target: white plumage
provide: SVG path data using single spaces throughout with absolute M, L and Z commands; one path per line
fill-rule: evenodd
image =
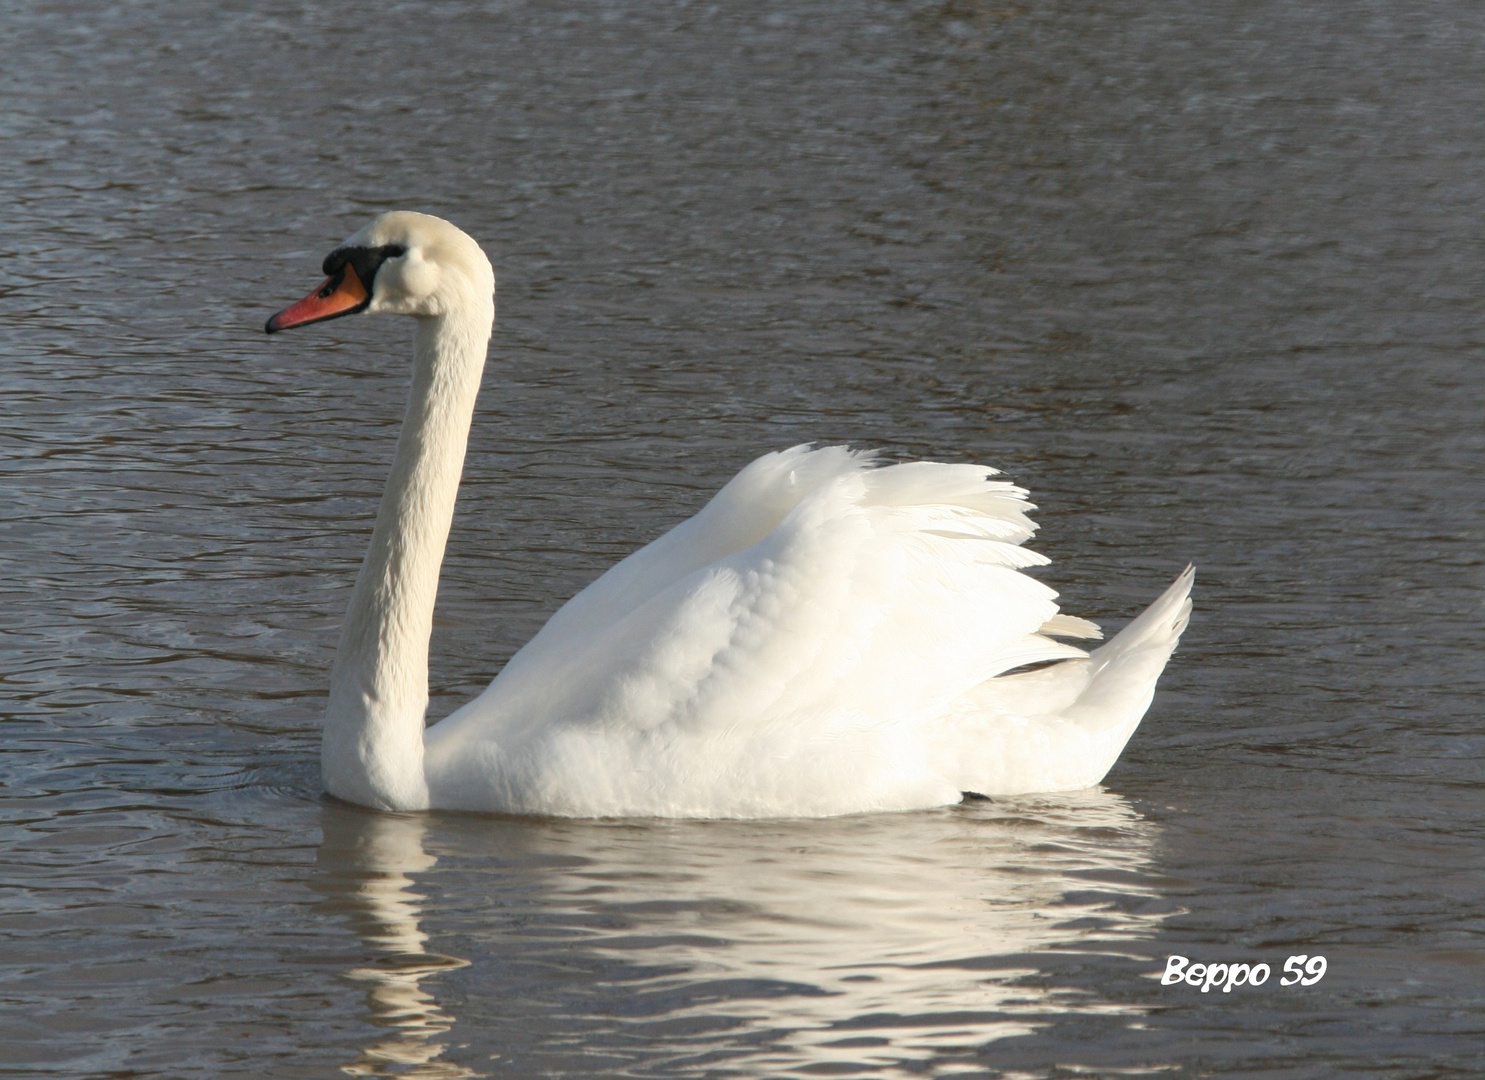
M 701 512 L 618 564 L 562 607 L 480 696 L 425 732 L 427 646 L 434 591 L 494 305 L 470 301 L 492 276 L 478 246 L 445 222 L 419 215 L 389 213 L 347 242 L 346 249 L 406 249 L 375 277 L 369 307 L 421 314 L 410 407 L 372 543 L 353 598 L 332 685 L 323 759 L 327 788 L 351 800 L 396 809 L 445 808 L 559 815 L 806 816 L 925 807 L 956 802 L 966 790 L 988 795 L 1087 787 L 1103 777 L 1136 727 L 1189 616 L 1190 568 L 1141 617 L 1092 655 L 1048 636 L 1097 637 L 1096 625 L 1058 613 L 1054 591 L 1020 572 L 1048 560 L 1021 545 L 1033 534 L 1025 492 L 981 466 L 916 463 L 877 466 L 869 453 L 799 447 L 763 456 L 741 471 Z M 415 256 L 438 265 L 441 293 L 409 300 L 395 285 L 411 278 L 398 264 Z M 1005 673 L 1045 661 L 1063 662 L 1019 674 Z

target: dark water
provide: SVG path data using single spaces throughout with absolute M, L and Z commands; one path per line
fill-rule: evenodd
M 1485 1067 L 1485 746 L 1483 273 L 1485 8 L 1473 3 L 757 3 L 31 4 L 0 1 L 0 650 L 0 1074 L 22 1076 L 779 1076 L 1478 1075 Z M 377 211 L 398 206 L 446 215 L 484 242 L 500 273 L 500 314 L 443 581 L 433 653 L 435 714 L 476 692 L 558 604 L 617 557 L 682 517 L 757 452 L 814 439 L 997 465 L 1034 490 L 1053 582 L 1074 612 L 1119 624 L 1194 560 L 1197 615 L 1144 724 L 1101 790 L 896 816 L 788 823 L 585 823 L 367 814 L 320 799 L 316 732 L 333 646 L 400 420 L 411 334 L 399 320 L 346 320 L 269 341 L 262 319 L 315 284 L 321 254 Z M 1319 984 L 1200 991 L 1156 980 L 1171 952 L 1208 962 L 1327 956 Z

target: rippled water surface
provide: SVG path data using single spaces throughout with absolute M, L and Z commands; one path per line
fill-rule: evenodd
M 623 1076 L 1478 1075 L 1485 1067 L 1484 423 L 1481 298 L 1485 293 L 1485 9 L 1473 3 L 613 2 L 0 3 L 0 712 L 0 1074 L 33 1077 Z M 772 823 L 563 822 L 363 813 L 320 797 L 317 727 L 339 620 L 369 531 L 405 396 L 410 333 L 397 319 L 352 319 L 268 340 L 262 319 L 312 286 L 328 247 L 389 206 L 448 216 L 485 243 L 500 276 L 500 310 L 440 595 L 433 650 L 434 716 L 476 692 L 556 606 L 615 559 L 679 520 L 756 453 L 813 439 L 1000 466 L 1035 493 L 1050 581 L 1074 611 L 1118 626 L 1190 560 L 1198 564 L 1197 615 L 1145 722 L 1100 790 L 892 816 Z M 1328 957 L 1321 983 L 1208 992 L 1157 982 L 1170 953 L 1206 962 Z

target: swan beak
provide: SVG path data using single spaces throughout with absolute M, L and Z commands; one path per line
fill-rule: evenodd
M 276 314 L 267 321 L 265 331 L 269 333 L 322 321 L 358 312 L 369 305 L 370 295 L 352 266 L 347 262 L 308 296 Z

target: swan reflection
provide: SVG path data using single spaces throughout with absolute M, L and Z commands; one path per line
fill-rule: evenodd
M 411 890 L 413 873 L 431 870 L 438 860 L 424 849 L 425 820 L 417 817 L 377 814 L 328 805 L 322 811 L 323 839 L 317 859 L 317 883 L 329 903 L 349 914 L 364 944 L 379 955 L 370 963 L 357 966 L 345 973 L 350 979 L 366 984 L 370 1021 L 387 1032 L 342 1071 L 354 1076 L 393 1076 L 435 1080 L 455 1080 L 480 1075 L 451 1062 L 438 1060 L 447 1047 L 440 1039 L 453 1023 L 422 984 L 429 976 L 467 965 L 467 961 L 427 950 L 428 935 L 420 928 L 421 896 Z
M 438 950 L 470 957 L 474 969 L 457 982 L 458 1058 L 500 1075 L 606 1075 L 668 1071 L 767 1077 L 801 1071 L 885 1075 L 985 1068 L 985 1046 L 1036 1030 L 1068 1014 L 1136 1017 L 1143 1008 L 1047 973 L 1072 957 L 1130 956 L 1118 977 L 1139 978 L 1141 947 L 1171 908 L 1160 902 L 1147 871 L 1155 829 L 1118 796 L 1095 791 L 971 804 L 939 812 L 780 822 L 537 821 L 440 815 L 405 819 L 328 807 L 323 865 L 359 882 L 341 896 L 359 914 L 362 939 L 386 958 L 352 973 L 371 984 L 372 1020 L 394 1030 L 349 1071 L 370 1074 L 392 1061 L 402 1076 L 472 1076 L 439 1059 L 452 1018 L 436 1002 L 424 980 L 465 962 L 429 953 L 409 875 L 437 882 Z

